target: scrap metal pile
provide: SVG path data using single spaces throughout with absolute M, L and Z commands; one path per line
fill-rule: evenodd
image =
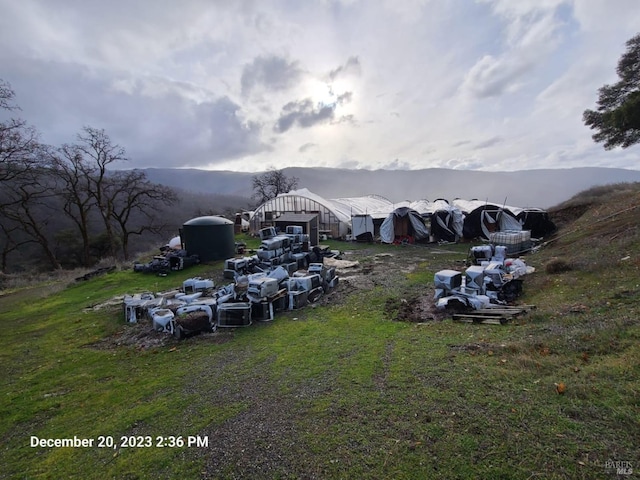
M 434 275 L 436 307 L 440 309 L 468 309 L 479 310 L 508 304 L 514 301 L 522 292 L 522 276 L 533 272 L 535 268 L 528 266 L 522 259 L 507 258 L 507 247 L 503 246 L 483 245 L 471 248 L 470 257 L 474 264 L 466 268 L 464 273 L 454 270 L 441 270 Z
M 154 256 L 152 260 L 144 264 L 135 262 L 132 269 L 136 272 L 151 273 L 165 275 L 171 271 L 178 271 L 191 266 L 199 264 L 200 260 L 198 255 L 188 255 L 186 250 L 166 247 L 160 248 L 161 254 Z
M 196 277 L 185 280 L 181 289 L 157 294 L 146 293 L 124 296 L 124 313 L 126 322 L 135 323 L 145 318 L 150 319 L 154 329 L 181 338 L 190 334 L 205 331 L 211 332 L 220 327 L 241 327 L 251 325 L 252 321 L 269 321 L 274 319 L 274 312 L 299 309 L 317 301 L 323 295 L 337 286 L 338 280 L 335 267 L 326 267 L 323 262 L 323 254 L 317 246 L 310 254 L 303 251 L 307 236 L 303 235 L 300 227 L 287 227 L 287 234 L 277 236 L 274 228 L 261 230 L 262 243 L 254 256 L 226 260 L 224 266 L 224 278 L 232 278 L 233 282 L 216 289 L 213 280 Z

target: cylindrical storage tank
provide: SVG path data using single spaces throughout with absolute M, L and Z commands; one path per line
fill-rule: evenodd
M 199 255 L 200 261 L 204 262 L 214 260 L 226 259 L 234 256 L 235 250 L 234 223 L 227 219 L 215 216 L 205 216 L 192 219 L 183 224 L 181 235 L 188 255 Z

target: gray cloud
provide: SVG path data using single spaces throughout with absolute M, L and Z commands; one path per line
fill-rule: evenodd
M 245 65 L 242 73 L 241 82 L 242 94 L 247 95 L 256 87 L 261 86 L 268 90 L 275 91 L 280 91 L 288 89 L 298 81 L 303 73 L 296 61 L 288 61 L 287 59 L 273 55 L 268 56 L 260 56 L 255 58 L 252 63 Z
M 21 116 L 44 133 L 41 141 L 56 146 L 74 141 L 84 125 L 104 129 L 113 142 L 125 148 L 129 162 L 128 167 L 165 166 L 204 166 L 233 158 L 239 158 L 270 150 L 261 140 L 262 127 L 258 123 L 243 119 L 241 107 L 226 96 L 217 96 L 209 92 L 204 92 L 187 84 L 158 78 L 134 78 L 114 75 L 102 70 L 92 70 L 74 65 L 52 62 L 26 61 L 22 58 L 12 69 L 12 74 L 6 78 L 16 90 L 16 102 L 22 109 Z M 47 77 L 46 89 L 38 80 Z
M 301 153 L 303 153 L 313 149 L 318 145 L 314 143 L 306 143 L 302 145 L 301 145 L 298 150 Z
M 494 137 L 488 139 L 484 141 L 477 143 L 475 146 L 476 149 L 482 149 L 487 148 L 500 143 L 504 140 L 502 137 L 498 136 L 494 136 Z
M 348 59 L 346 63 L 329 72 L 329 76 L 330 80 L 335 80 L 337 77 L 348 74 L 361 75 L 361 66 L 359 58 L 357 56 L 353 56 Z
M 293 101 L 288 103 L 282 108 L 282 112 L 275 125 L 274 130 L 279 133 L 284 133 L 296 125 L 302 128 L 309 128 L 319 124 L 328 123 L 354 123 L 354 115 L 345 115 L 336 118 L 335 112 L 337 107 L 350 102 L 352 97 L 352 92 L 346 92 L 336 97 L 336 102 L 329 104 L 318 103 L 314 105 L 313 101 L 309 98 L 298 101 Z
M 353 92 L 346 92 L 342 94 L 337 96 L 336 101 L 337 105 L 342 105 L 350 103 L 353 97 Z
M 512 59 L 496 58 L 490 55 L 485 55 L 471 68 L 466 77 L 464 83 L 463 88 L 479 98 L 486 98 L 498 96 L 510 91 L 514 91 L 519 87 L 518 80 L 535 66 L 532 62 L 526 62 L 520 59 Z
M 162 0 L 133 3 L 115 0 L 105 9 L 96 3 L 72 0 L 13 2 L 0 0 L 5 8 L 0 16 L 0 76 L 11 83 L 22 111 L 12 112 L 42 132 L 42 141 L 54 146 L 73 141 L 83 125 L 102 128 L 127 151 L 131 166 L 195 166 L 258 171 L 268 164 L 297 165 L 321 150 L 323 166 L 339 165 L 357 158 L 360 169 L 388 163 L 399 155 L 414 167 L 441 166 L 457 168 L 510 169 L 589 165 L 638 168 L 635 151 L 604 151 L 581 121 L 582 111 L 596 103 L 598 88 L 611 81 L 626 40 L 636 33 L 640 18 L 637 0 L 618 0 L 613 10 L 599 0 L 521 0 L 477 0 L 462 8 L 455 2 L 394 2 L 336 2 L 274 2 L 227 2 L 220 0 L 187 0 L 178 3 Z M 554 159 L 561 150 L 573 156 Z
M 496 55 L 484 54 L 467 73 L 462 88 L 478 98 L 494 97 L 519 90 L 523 84 L 531 81 L 532 73 L 541 69 L 546 59 L 560 43 L 562 22 L 556 16 L 557 5 L 541 6 L 536 1 L 526 5 L 521 2 L 497 2 L 492 4 L 497 16 L 505 20 L 505 30 L 506 40 L 502 52 Z
M 333 120 L 336 106 L 335 104 L 326 105 L 322 104 L 314 105 L 310 98 L 295 102 L 290 102 L 283 107 L 281 116 L 276 123 L 275 130 L 280 133 L 284 133 L 288 130 L 295 124 L 303 128 L 308 128 L 321 123 L 326 123 Z

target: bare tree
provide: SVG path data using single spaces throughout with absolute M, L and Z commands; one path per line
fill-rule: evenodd
M 177 195 L 171 188 L 153 183 L 147 180 L 145 173 L 139 170 L 117 172 L 110 180 L 109 196 L 113 205 L 111 214 L 119 229 L 122 249 L 125 260 L 129 258 L 129 240 L 132 235 L 142 235 L 145 231 L 157 233 L 167 226 L 162 217 L 162 206 L 171 206 L 177 201 Z
M 37 132 L 34 128 L 27 125 L 25 121 L 18 119 L 12 118 L 4 122 L 0 122 L 0 181 L 10 180 L 21 174 L 25 170 L 33 167 L 34 158 L 32 154 L 39 146 L 39 136 Z M 0 79 L 0 109 L 5 110 L 19 110 L 19 107 L 13 103 L 15 94 L 8 83 Z
M 34 240 L 24 235 L 22 229 L 18 223 L 11 221 L 3 215 L 0 219 L 0 231 L 3 235 L 0 235 L 0 271 L 5 273 L 8 271 L 9 263 L 9 255 L 12 253 L 17 252 L 26 245 L 34 242 Z
M 37 243 L 42 249 L 53 268 L 60 268 L 60 264 L 55 254 L 54 247 L 51 242 L 48 228 L 51 217 L 50 210 L 54 194 L 47 176 L 47 162 L 48 148 L 40 143 L 38 139 L 39 135 L 34 128 L 27 125 L 25 121 L 13 118 L 5 122 L 0 122 L 0 181 L 2 185 L 0 192 L 0 229 L 4 235 L 2 246 L 2 269 L 6 269 L 8 255 L 27 243 Z M 15 94 L 9 83 L 0 79 L 0 110 L 19 110 L 18 106 L 13 103 Z
M 272 198 L 282 193 L 286 193 L 297 188 L 299 179 L 296 177 L 287 177 L 282 170 L 278 170 L 271 166 L 270 169 L 259 175 L 252 177 L 252 185 L 254 192 L 252 196 L 259 204 L 263 203 Z
M 31 241 L 38 243 L 53 269 L 60 269 L 61 265 L 55 253 L 55 246 L 52 241 L 51 226 L 57 219 L 55 212 L 56 206 L 56 193 L 51 183 L 51 177 L 43 161 L 42 166 L 24 171 L 18 176 L 3 182 L 3 187 L 0 191 L 0 212 L 4 231 L 16 227 Z
M 109 254 L 115 257 L 117 243 L 112 221 L 114 207 L 113 202 L 113 196 L 108 194 L 109 182 L 107 167 L 116 162 L 127 160 L 125 156 L 125 150 L 118 145 L 114 145 L 103 129 L 99 130 L 86 125 L 78 136 L 79 142 L 76 146 L 77 151 L 83 157 L 84 172 L 90 182 L 89 193 L 93 197 L 104 226 L 109 245 Z
M 90 227 L 90 219 L 92 211 L 95 210 L 96 202 L 95 197 L 92 193 L 91 167 L 85 160 L 78 145 L 64 145 L 59 148 L 57 154 L 52 157 L 52 167 L 51 172 L 58 183 L 57 190 L 62 200 L 62 207 L 64 212 L 77 228 L 82 242 L 82 249 L 81 259 L 83 266 L 90 266 L 92 263 L 90 251 L 90 240 L 91 236 Z
M 19 108 L 13 101 L 15 97 L 15 93 L 9 83 L 2 79 L 0 79 L 0 109 L 9 110 L 19 110 Z

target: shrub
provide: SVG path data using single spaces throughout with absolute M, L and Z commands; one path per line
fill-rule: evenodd
M 552 258 L 545 266 L 546 273 L 551 274 L 555 274 L 565 272 L 572 270 L 572 266 L 566 261 L 562 259 L 558 258 Z

